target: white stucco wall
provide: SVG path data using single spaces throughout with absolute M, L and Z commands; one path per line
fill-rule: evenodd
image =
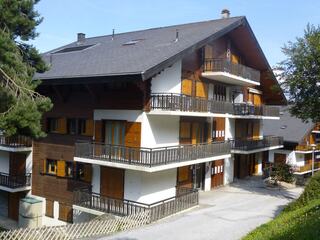
M 152 203 L 169 198 L 175 196 L 176 190 L 175 188 L 176 184 L 177 173 L 177 169 L 172 169 L 153 173 L 147 173 L 138 171 L 126 170 L 125 175 L 124 198 L 130 200 L 136 201 L 148 204 Z
M 142 111 L 136 110 L 109 110 L 98 109 L 94 110 L 94 120 L 103 120 L 101 119 L 110 120 L 125 120 L 133 122 L 142 122 Z
M 304 166 L 304 154 L 298 153 L 294 152 L 296 151 L 284 150 L 278 149 L 276 150 L 270 150 L 269 153 L 269 162 L 274 162 L 274 153 L 277 153 L 286 154 L 286 162 L 291 165 L 300 166 Z
M 28 152 L 26 156 L 26 173 L 32 173 L 32 152 Z
M 229 158 L 225 158 L 224 163 L 224 184 L 229 184 L 233 182 L 234 178 L 234 157 L 233 155 Z
M 143 120 L 141 134 L 141 146 L 150 148 L 154 147 L 171 146 L 179 144 L 179 122 L 180 116 L 162 116 L 148 115 L 144 113 L 143 116 Z
M 98 193 L 99 195 L 100 191 L 100 166 L 98 165 L 92 165 L 92 190 L 94 193 Z
M 211 167 L 212 163 L 210 162 L 206 162 L 205 165 L 205 176 L 204 187 L 204 191 L 210 191 L 211 189 Z
M 233 139 L 235 136 L 235 119 L 231 118 L 225 118 L 225 137 L 226 141 L 228 139 Z
M 152 79 L 151 84 L 151 92 L 154 93 L 181 93 L 181 61 L 178 61 L 170 67 L 166 69 Z
M 9 173 L 9 152 L 4 151 L 0 151 L 0 172 L 7 173 Z

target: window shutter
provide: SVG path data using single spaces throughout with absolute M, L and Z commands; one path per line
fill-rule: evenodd
M 57 176 L 61 177 L 65 177 L 66 173 L 65 175 L 65 161 L 60 160 L 58 161 L 57 162 Z
M 192 94 L 192 80 L 187 79 L 183 79 L 182 82 L 182 94 L 188 95 L 191 96 Z
M 92 177 L 92 165 L 90 164 L 85 164 L 84 167 L 84 181 L 87 182 L 91 183 Z
M 141 123 L 139 122 L 128 122 L 126 123 L 125 140 L 125 146 L 132 147 L 140 147 L 141 141 Z
M 66 134 L 67 130 L 67 122 L 66 118 L 59 118 L 58 121 L 58 132 L 62 134 Z
M 254 122 L 253 127 L 253 138 L 257 138 L 255 139 L 259 138 L 260 134 L 260 126 L 259 122 Z
M 97 120 L 96 122 L 95 120 L 95 142 L 102 142 L 102 122 L 101 120 Z
M 198 97 L 207 98 L 205 99 L 209 98 L 206 96 L 208 96 L 207 91 L 207 87 L 206 83 L 202 82 L 198 82 L 200 81 L 196 82 L 196 96 Z
M 47 169 L 46 163 L 46 159 L 43 159 L 42 164 L 42 174 L 46 174 L 46 167 Z M 41 170 L 40 169 L 40 171 L 41 171 Z
M 86 126 L 85 135 L 88 136 L 93 136 L 93 120 L 89 119 L 90 120 L 86 120 Z

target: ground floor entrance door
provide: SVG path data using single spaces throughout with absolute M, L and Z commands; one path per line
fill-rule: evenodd
M 201 163 L 199 164 L 193 165 L 193 188 L 198 189 L 204 189 L 205 170 L 205 163 Z
M 223 159 L 221 160 L 217 160 L 212 162 L 211 169 L 211 188 L 214 188 L 220 186 L 224 184 L 224 161 Z
M 205 163 L 200 163 L 202 164 L 191 165 L 189 166 L 179 167 L 177 171 L 177 185 L 178 187 L 182 187 L 198 189 L 202 189 L 204 188 L 205 170 Z
M 107 167 L 101 167 L 100 178 L 100 195 L 108 197 L 118 199 L 123 199 L 124 195 L 124 170 L 122 169 Z
M 256 156 L 255 154 L 237 154 L 235 155 L 234 168 L 234 177 L 239 179 L 244 178 L 248 176 L 252 176 L 253 174 L 257 173 L 258 169 L 257 165 L 258 165 L 257 161 Z

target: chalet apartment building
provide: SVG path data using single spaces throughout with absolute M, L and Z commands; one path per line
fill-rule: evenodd
M 305 178 L 311 175 L 313 154 L 314 154 L 314 171 L 320 171 L 320 123 L 315 124 L 311 122 L 307 123 L 302 122 L 301 120 L 292 116 L 289 112 L 287 106 L 282 106 L 280 112 L 280 121 L 276 122 L 264 121 L 264 132 L 267 134 L 277 133 L 277 135 L 282 136 L 284 141 L 284 148 L 273 150 L 268 152 L 268 162 L 273 164 L 286 163 L 292 166 L 297 179 L 297 183 L 304 183 Z
M 41 198 L 46 221 L 59 223 L 76 221 L 82 217 L 103 210 L 101 203 L 103 197 L 141 204 L 152 204 L 159 201 L 172 198 L 189 189 L 200 189 L 206 191 L 231 182 L 235 179 L 261 173 L 266 150 L 282 148 L 282 137 L 264 135 L 262 121 L 266 119 L 279 120 L 279 108 L 271 105 L 287 104 L 283 94 L 272 91 L 273 86 L 278 84 L 262 51 L 245 17 L 230 17 L 225 12 L 222 19 L 88 38 L 79 33 L 77 41 L 42 55 L 50 66 L 50 70 L 34 77 L 43 81 L 37 90 L 52 99 L 55 107 L 43 117 L 43 125 L 48 137 L 33 141 L 32 194 Z M 83 205 L 81 200 L 86 196 L 100 203 L 99 208 L 94 204 Z

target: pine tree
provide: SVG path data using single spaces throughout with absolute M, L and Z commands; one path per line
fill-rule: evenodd
M 27 42 L 37 37 L 36 27 L 43 21 L 39 14 L 33 7 L 40 0 L 0 0 L 0 94 L 0 130 L 6 135 L 25 135 L 38 138 L 45 135 L 41 129 L 41 124 L 42 114 L 50 109 L 52 106 L 50 99 L 41 96 L 35 92 L 36 87 L 41 83 L 32 79 L 35 72 L 43 72 L 47 70 L 47 67 L 36 48 Z M 11 85 L 14 89 L 8 85 L 8 81 L 11 81 Z

